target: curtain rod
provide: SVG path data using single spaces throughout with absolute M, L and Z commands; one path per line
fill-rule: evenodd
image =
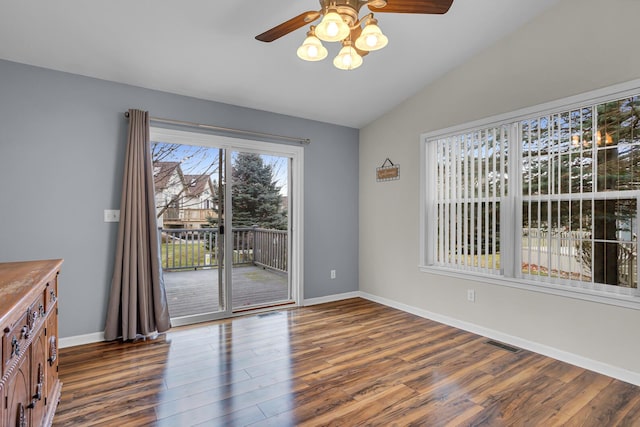
M 249 135 L 272 139 L 297 142 L 304 144 L 310 144 L 311 140 L 307 138 L 295 137 L 258 132 L 217 126 L 192 122 L 154 117 L 150 117 L 149 120 L 153 122 L 177 125 L 191 127 L 215 130 L 237 134 Z M 129 119 L 129 112 L 125 112 L 124 116 Z

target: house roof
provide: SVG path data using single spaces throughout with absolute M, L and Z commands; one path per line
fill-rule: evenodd
M 187 190 L 186 193 L 190 196 L 198 196 L 204 192 L 207 186 L 210 182 L 208 175 L 184 175 L 184 179 L 187 186 Z
M 154 176 L 154 183 L 156 190 L 160 190 L 164 189 L 168 187 L 171 176 L 177 171 L 181 178 L 183 176 L 182 173 L 179 162 L 154 162 L 153 166 L 154 166 L 153 174 Z
M 169 186 L 170 180 L 174 173 L 178 173 L 183 185 L 186 187 L 185 195 L 195 197 L 203 193 L 208 185 L 212 188 L 209 175 L 203 174 L 197 175 L 189 174 L 185 175 L 182 171 L 180 162 L 154 162 L 154 183 L 156 191 L 165 189 Z

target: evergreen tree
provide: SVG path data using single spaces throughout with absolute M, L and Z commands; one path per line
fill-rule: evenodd
M 282 201 L 279 188 L 274 180 L 272 166 L 264 163 L 260 155 L 252 153 L 239 153 L 236 158 L 232 169 L 232 193 L 233 227 L 249 227 L 255 225 L 264 228 L 287 230 L 287 216 L 281 205 Z

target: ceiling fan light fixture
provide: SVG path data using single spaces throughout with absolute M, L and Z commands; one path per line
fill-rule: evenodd
M 377 8 L 383 8 L 387 5 L 387 1 L 385 0 L 368 0 L 370 1 L 366 4 L 369 6 Z
M 312 28 L 307 34 L 307 36 L 303 43 L 297 50 L 297 56 L 302 59 L 308 61 L 319 61 L 323 59 L 328 55 L 328 51 L 322 44 L 320 40 L 314 34 L 313 26 Z
M 330 9 L 324 16 L 322 20 L 316 28 L 316 36 L 323 41 L 331 42 L 340 41 L 347 37 L 350 33 L 350 29 L 341 16 L 337 13 L 335 9 Z
M 362 32 L 356 41 L 354 46 L 363 51 L 372 51 L 384 48 L 388 43 L 388 39 L 381 31 L 377 24 L 377 20 L 371 17 L 367 22 Z
M 363 59 L 351 45 L 351 41 L 345 41 L 343 47 L 338 54 L 334 59 L 333 63 L 335 67 L 344 70 L 352 70 L 357 68 L 362 65 Z

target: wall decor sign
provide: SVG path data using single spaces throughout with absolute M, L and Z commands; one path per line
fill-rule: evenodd
M 379 182 L 383 181 L 400 180 L 400 175 L 399 171 L 400 165 L 398 164 L 394 164 L 388 157 L 384 162 L 381 167 L 376 168 L 376 180 Z

